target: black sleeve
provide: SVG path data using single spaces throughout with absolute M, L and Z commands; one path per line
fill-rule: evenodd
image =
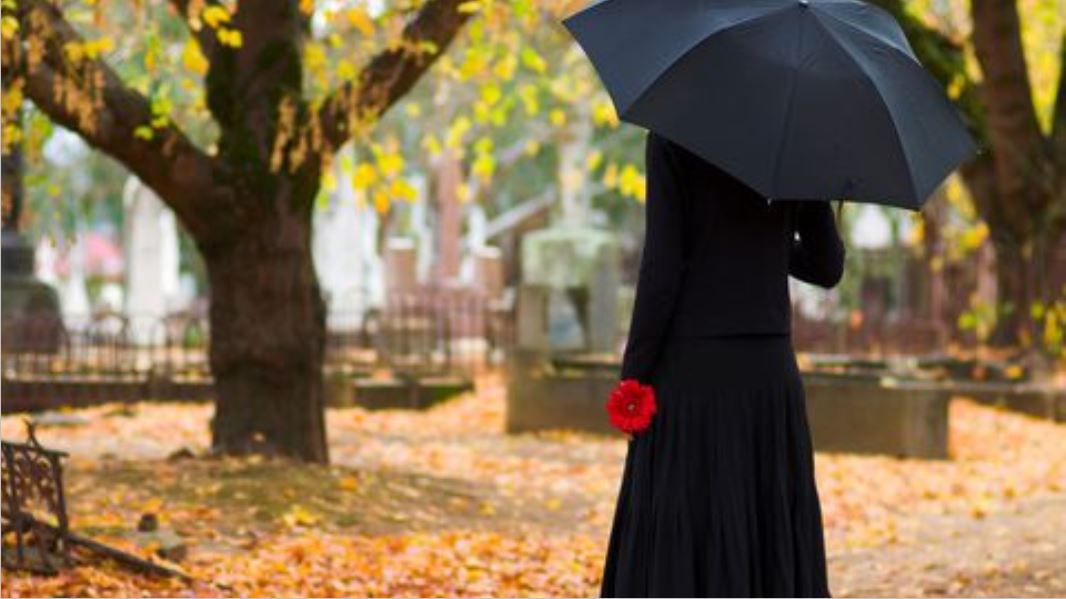
M 837 229 L 833 212 L 829 203 L 820 201 L 801 202 L 796 208 L 795 220 L 798 239 L 794 239 L 790 254 L 789 269 L 790 274 L 799 280 L 826 288 L 832 288 L 839 282 L 843 274 L 845 251 L 843 243 Z
M 657 359 L 670 322 L 676 297 L 681 284 L 683 267 L 682 214 L 683 201 L 678 166 L 678 158 L 666 141 L 650 133 L 646 143 L 646 171 L 647 179 L 645 240 L 642 254 L 634 306 L 628 338 L 623 358 L 621 375 L 623 379 L 634 378 L 647 385 Z

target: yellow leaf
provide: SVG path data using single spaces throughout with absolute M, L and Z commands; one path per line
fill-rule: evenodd
M 978 249 L 984 243 L 988 236 L 989 230 L 987 226 L 984 222 L 980 222 L 976 226 L 972 227 L 963 233 L 961 241 L 964 248 L 971 251 Z
M 619 188 L 622 193 L 640 200 L 645 199 L 645 184 L 644 177 L 633 164 L 627 164 L 622 170 L 619 181 Z
M 304 49 L 304 62 L 308 70 L 315 71 L 322 69 L 327 60 L 327 56 L 325 50 L 321 44 L 312 42 L 307 44 Z
M 358 189 L 365 189 L 374 184 L 378 180 L 377 172 L 374 166 L 368 163 L 361 163 L 356 166 L 352 179 L 352 185 Z
M 611 162 L 606 169 L 603 178 L 603 184 L 609 189 L 615 189 L 618 185 L 618 180 L 619 170 L 617 164 Z
M 596 126 L 602 126 L 617 127 L 619 123 L 619 119 L 612 103 L 607 100 L 600 100 L 594 104 L 592 113 L 593 121 Z
M 291 527 L 302 526 L 308 526 L 313 525 L 318 522 L 318 517 L 299 504 L 294 504 L 287 513 L 283 515 L 282 519 L 284 523 Z
M 204 8 L 201 14 L 201 20 L 209 26 L 213 28 L 217 28 L 223 23 L 228 23 L 230 20 L 230 13 L 222 6 L 213 4 Z
M 492 176 L 495 170 L 496 163 L 494 158 L 489 154 L 479 154 L 472 165 L 472 171 L 483 181 L 488 181 Z
M 474 147 L 475 152 L 479 154 L 487 154 L 492 152 L 494 145 L 493 138 L 486 136 L 482 136 L 475 142 Z
M 313 14 L 314 10 L 314 0 L 300 0 L 299 6 L 300 12 L 305 15 L 309 15 Z
M 190 38 L 183 48 L 182 53 L 182 62 L 185 68 L 200 75 L 206 74 L 209 65 L 198 44 L 195 39 Z
M 462 3 L 458 6 L 457 11 L 462 14 L 471 14 L 476 13 L 482 10 L 482 2 L 479 0 L 469 0 Z
M 499 86 L 493 83 L 489 83 L 481 87 L 480 94 L 483 101 L 489 106 L 491 106 L 498 102 L 502 96 L 502 92 Z
M 22 106 L 24 97 L 22 89 L 23 85 L 23 80 L 17 80 L 3 90 L 2 97 L 0 101 L 0 106 L 2 106 L 2 111 L 5 116 L 10 116 L 15 114 Z
M 603 158 L 603 152 L 597 149 L 589 154 L 586 160 L 586 169 L 591 172 L 597 169 L 602 164 Z
M 379 168 L 384 176 L 390 178 L 395 176 L 401 172 L 404 166 L 404 160 L 402 156 L 395 152 L 383 152 L 378 156 L 377 160 Z
M 344 478 L 339 481 L 339 485 L 343 490 L 351 492 L 356 490 L 358 487 L 358 480 L 354 477 L 349 476 Z
M 564 126 L 567 120 L 566 113 L 561 109 L 553 109 L 549 115 L 549 119 L 552 124 L 558 127 Z
M 456 188 L 456 196 L 460 203 L 464 203 L 469 202 L 472 198 L 472 192 L 469 185 L 465 183 L 459 183 Z
M 388 194 L 381 190 L 377 190 L 373 195 L 373 203 L 376 211 L 380 214 L 384 214 L 388 212 L 390 208 L 390 200 Z
M 496 77 L 503 81 L 509 81 L 513 78 L 517 65 L 517 58 L 512 54 L 508 54 L 498 61 L 493 68 L 493 72 Z
M 235 48 L 241 47 L 243 43 L 243 37 L 241 32 L 235 29 L 219 28 L 217 34 L 219 40 L 223 45 Z
M 519 89 L 518 94 L 523 103 L 527 116 L 533 116 L 539 113 L 540 107 L 537 88 L 531 84 L 524 84 Z
M 0 26 L 0 30 L 4 39 L 9 39 L 15 37 L 19 30 L 19 25 L 18 20 L 11 16 L 3 16 L 2 21 L 2 26 Z
M 356 68 L 351 62 L 346 59 L 342 59 L 337 63 L 336 70 L 337 77 L 341 80 L 345 80 L 345 81 L 354 79 L 357 74 Z
M 114 41 L 109 37 L 104 37 L 93 41 L 77 42 L 67 42 L 64 46 L 64 50 L 69 60 L 76 62 L 85 58 L 94 59 L 98 58 L 102 54 L 111 51 L 114 47 Z
M 395 179 L 390 186 L 390 193 L 394 198 L 404 200 L 409 202 L 413 202 L 417 200 L 417 189 L 405 179 Z
M 431 133 L 428 133 L 423 139 L 421 145 L 424 150 L 432 157 L 440 155 L 443 149 L 441 143 L 437 137 Z
M 445 143 L 447 147 L 455 149 L 459 147 L 467 131 L 471 128 L 472 124 L 468 117 L 462 116 L 454 121 L 448 130 Z
M 70 62 L 80 62 L 85 56 L 85 49 L 83 44 L 78 42 L 66 42 L 63 47 L 64 52 Z
M 135 128 L 134 133 L 134 137 L 139 139 L 146 140 L 151 140 L 155 134 L 153 130 L 150 126 L 142 125 Z
M 346 17 L 350 25 L 359 30 L 365 36 L 373 36 L 375 28 L 373 21 L 364 7 L 357 7 L 351 9 L 346 12 Z
M 535 73 L 542 74 L 547 71 L 547 62 L 532 48 L 526 45 L 521 52 L 521 60 L 523 65 L 530 70 L 534 71 Z

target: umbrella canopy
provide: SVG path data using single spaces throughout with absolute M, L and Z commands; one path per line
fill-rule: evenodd
M 858 0 L 601 0 L 563 21 L 589 57 L 609 92 L 621 119 L 655 131 L 725 170 L 770 199 L 848 199 L 918 209 L 949 173 L 974 152 L 975 146 L 957 112 L 936 81 L 920 65 L 897 22 L 885 11 Z

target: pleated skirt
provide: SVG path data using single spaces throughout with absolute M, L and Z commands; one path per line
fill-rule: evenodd
M 608 547 L 601 592 L 602 597 L 829 597 L 824 539 L 804 393 L 789 336 L 669 339 L 652 377 L 659 408 L 650 428 L 630 440 Z

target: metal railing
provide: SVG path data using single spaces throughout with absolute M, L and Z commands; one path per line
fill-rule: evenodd
M 7 412 L 145 399 L 207 399 L 213 394 L 209 363 L 209 322 L 203 314 L 180 313 L 158 318 L 106 314 L 85 318 L 60 319 L 36 316 L 3 319 L 2 330 L 3 411 Z M 385 306 L 360 313 L 331 313 L 328 318 L 324 370 L 357 375 L 386 370 L 401 378 L 450 374 L 470 374 L 502 365 L 511 327 L 511 312 L 474 292 L 447 290 L 394 295 Z

